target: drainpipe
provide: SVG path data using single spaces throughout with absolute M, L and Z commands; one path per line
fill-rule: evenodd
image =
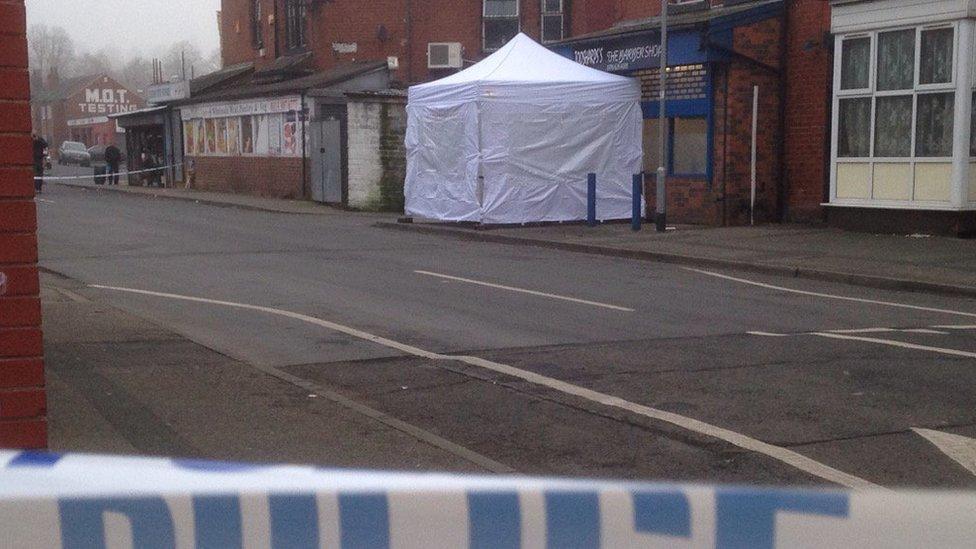
M 787 171 L 786 155 L 787 151 L 786 143 L 787 85 L 788 47 L 789 43 L 788 38 L 790 29 L 789 20 L 789 9 L 796 2 L 788 2 L 783 12 L 781 27 L 781 44 L 779 90 L 779 111 L 778 132 L 780 137 L 777 141 L 778 155 L 778 173 L 780 182 L 777 186 L 777 219 L 781 224 L 785 221 L 789 211 L 787 204 L 789 193 L 790 183 Z
M 307 122 L 309 118 L 306 107 L 306 92 L 302 90 L 301 97 L 301 106 L 302 148 L 302 195 L 303 199 L 309 197 L 309 192 L 307 180 L 307 130 L 308 126 Z
M 413 4 L 412 0 L 406 0 L 405 30 L 407 45 L 406 44 L 407 66 L 407 86 L 413 82 L 413 39 L 412 30 L 413 32 L 412 19 Z
M 279 15 L 278 0 L 273 0 L 273 11 L 274 27 L 273 25 L 274 40 L 273 44 L 274 48 L 274 58 L 277 59 L 280 53 L 279 46 Z

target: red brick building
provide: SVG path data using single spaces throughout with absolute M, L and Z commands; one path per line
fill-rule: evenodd
M 671 133 L 669 208 L 671 221 L 720 225 L 747 223 L 751 207 L 751 152 L 753 88 L 759 86 L 756 220 L 761 221 L 818 221 L 823 219 L 829 157 L 830 94 L 833 58 L 829 41 L 830 3 L 819 0 L 671 0 L 669 122 Z M 394 59 L 394 79 L 405 85 L 448 75 L 483 58 L 519 31 L 584 64 L 641 79 L 644 84 L 645 150 L 649 208 L 653 208 L 653 174 L 657 166 L 657 87 L 660 1 L 654 0 L 469 0 L 453 1 L 379 0 L 372 2 L 281 0 L 223 0 L 221 26 L 224 63 L 252 62 L 260 69 L 301 53 L 318 69 L 330 69 L 354 61 Z M 599 54 L 624 55 L 615 62 L 586 56 Z
M 0 0 L 0 83 L 0 161 L 0 272 L 7 280 L 5 286 L 0 283 L 0 448 L 43 448 L 47 445 L 46 409 L 37 259 L 36 216 L 33 185 L 29 80 L 24 0 Z
M 121 144 L 124 140 L 119 138 L 119 127 L 109 116 L 138 110 L 145 107 L 146 102 L 139 94 L 105 74 L 89 75 L 63 80 L 53 71 L 45 83 L 44 89 L 34 91 L 31 105 L 34 129 L 55 149 L 64 141 L 78 141 L 89 147 L 96 145 Z

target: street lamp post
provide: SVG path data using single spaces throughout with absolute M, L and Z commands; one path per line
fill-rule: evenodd
M 659 123 L 660 157 L 656 178 L 656 231 L 665 232 L 667 227 L 666 220 L 666 168 L 668 153 L 668 121 L 666 113 L 667 56 L 668 47 L 667 34 L 668 0 L 661 0 L 662 7 L 661 14 L 661 38 L 659 100 Z

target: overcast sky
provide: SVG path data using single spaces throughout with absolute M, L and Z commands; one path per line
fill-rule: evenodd
M 96 51 L 108 45 L 128 53 L 145 52 L 167 46 L 182 40 L 190 40 L 205 54 L 219 48 L 219 42 L 216 14 L 220 7 L 220 0 L 26 0 L 28 24 L 42 23 L 65 28 L 74 40 L 79 51 Z

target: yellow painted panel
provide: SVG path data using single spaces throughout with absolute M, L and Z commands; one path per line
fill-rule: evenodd
M 914 176 L 911 165 L 907 163 L 877 163 L 874 167 L 873 190 L 873 198 L 880 200 L 912 200 Z
M 968 200 L 971 202 L 976 202 L 976 164 L 971 164 L 969 173 L 970 177 L 968 195 Z
M 837 163 L 836 188 L 837 198 L 860 198 L 865 199 L 871 197 L 871 165 L 867 163 Z
M 948 202 L 950 198 L 952 163 L 917 163 L 915 170 L 915 185 L 914 200 L 919 201 L 937 201 Z

